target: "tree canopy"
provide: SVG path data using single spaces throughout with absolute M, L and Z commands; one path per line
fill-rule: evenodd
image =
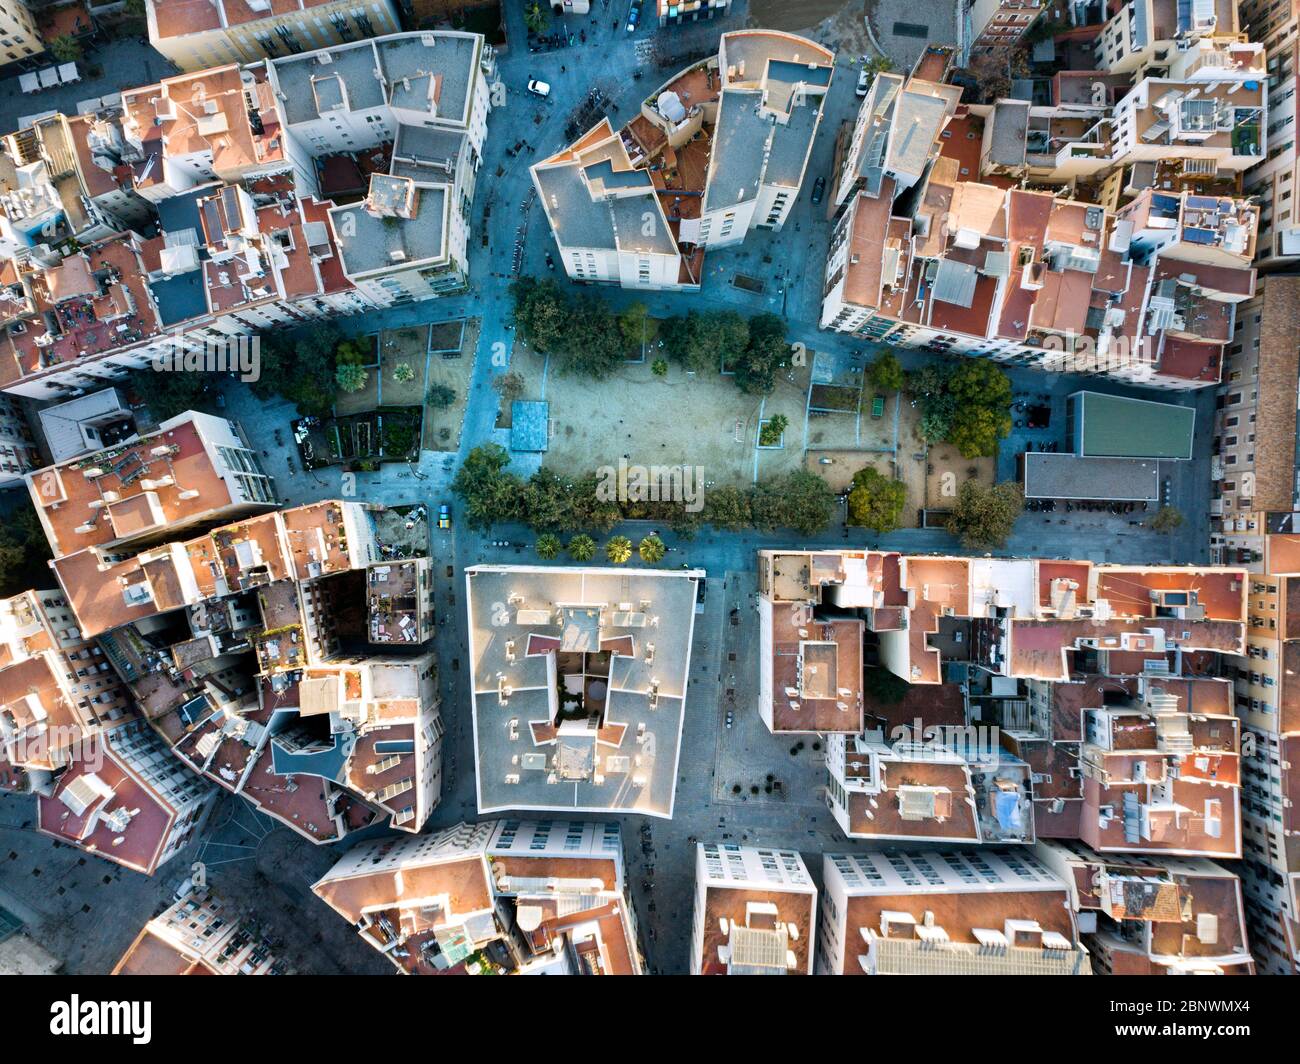
M 874 360 L 868 370 L 868 379 L 873 388 L 879 391 L 899 391 L 903 389 L 906 381 L 906 375 L 902 365 L 896 354 L 891 350 L 885 350 Z
M 963 547 L 969 550 L 999 549 L 1005 546 L 1017 519 L 1023 511 L 1024 496 L 1021 487 L 1014 482 L 1008 481 L 989 487 L 968 479 L 960 488 L 946 529 L 960 539 Z
M 958 363 L 935 362 L 929 363 L 906 375 L 904 389 L 921 411 L 919 432 L 928 443 L 951 442 L 965 458 L 995 455 L 1000 440 L 1008 434 L 1012 426 L 1010 411 L 1012 392 L 1011 380 L 994 362 L 981 359 L 965 359 Z
M 882 534 L 895 530 L 899 525 L 899 518 L 906 502 L 906 489 L 903 483 L 883 475 L 872 467 L 865 467 L 854 475 L 848 499 L 848 509 L 849 523 Z

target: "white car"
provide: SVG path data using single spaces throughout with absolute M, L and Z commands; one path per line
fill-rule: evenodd
M 856 89 L 856 95 L 859 97 L 866 97 L 871 79 L 870 72 L 864 68 L 859 74 Z
M 536 79 L 528 81 L 527 86 L 528 91 L 540 97 L 546 98 L 550 95 L 551 89 L 548 83 Z

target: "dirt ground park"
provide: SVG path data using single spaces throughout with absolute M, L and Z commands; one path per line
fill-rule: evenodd
M 425 406 L 422 448 L 428 450 L 453 451 L 457 449 L 473 367 L 480 321 L 476 318 L 386 330 L 366 338 L 374 347 L 374 358 L 369 367 L 370 375 L 364 388 L 354 393 L 339 391 L 336 397 L 336 412 L 340 415 L 365 413 L 382 406 Z M 435 409 L 425 405 L 425 398 L 430 388 L 438 384 L 448 385 L 457 397 L 449 409 Z M 406 366 L 415 374 L 410 380 L 399 380 L 400 368 Z
M 802 466 L 805 400 L 811 376 L 807 366 L 782 370 L 774 393 L 764 401 L 740 392 L 732 377 L 717 373 L 688 374 L 673 362 L 664 378 L 652 374 L 653 359 L 625 365 L 605 380 L 595 382 L 585 377 L 547 370 L 544 357 L 516 342 L 511 358 L 511 369 L 525 379 L 524 399 L 544 399 L 550 403 L 550 442 L 544 465 L 577 475 L 617 464 L 625 455 L 629 464 L 698 466 L 705 485 L 740 486 L 786 474 Z M 759 422 L 781 413 L 789 420 L 782 447 L 756 449 Z

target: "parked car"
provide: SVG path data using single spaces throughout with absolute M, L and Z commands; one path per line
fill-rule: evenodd
M 448 504 L 440 504 L 439 510 L 437 526 L 439 530 L 449 530 L 451 527 L 451 517 Z
M 818 177 L 815 181 L 811 197 L 812 204 L 817 204 L 821 203 L 824 193 L 826 182 L 824 177 Z
M 860 71 L 857 82 L 856 89 L 856 95 L 859 97 L 866 97 L 871 80 L 870 72 L 865 68 Z
M 535 79 L 530 79 L 527 84 L 527 88 L 529 92 L 543 98 L 549 97 L 551 89 L 548 83 Z

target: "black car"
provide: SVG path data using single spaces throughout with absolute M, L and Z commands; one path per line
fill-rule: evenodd
M 820 204 L 823 198 L 826 182 L 824 177 L 818 177 L 814 184 L 811 198 L 812 204 Z

